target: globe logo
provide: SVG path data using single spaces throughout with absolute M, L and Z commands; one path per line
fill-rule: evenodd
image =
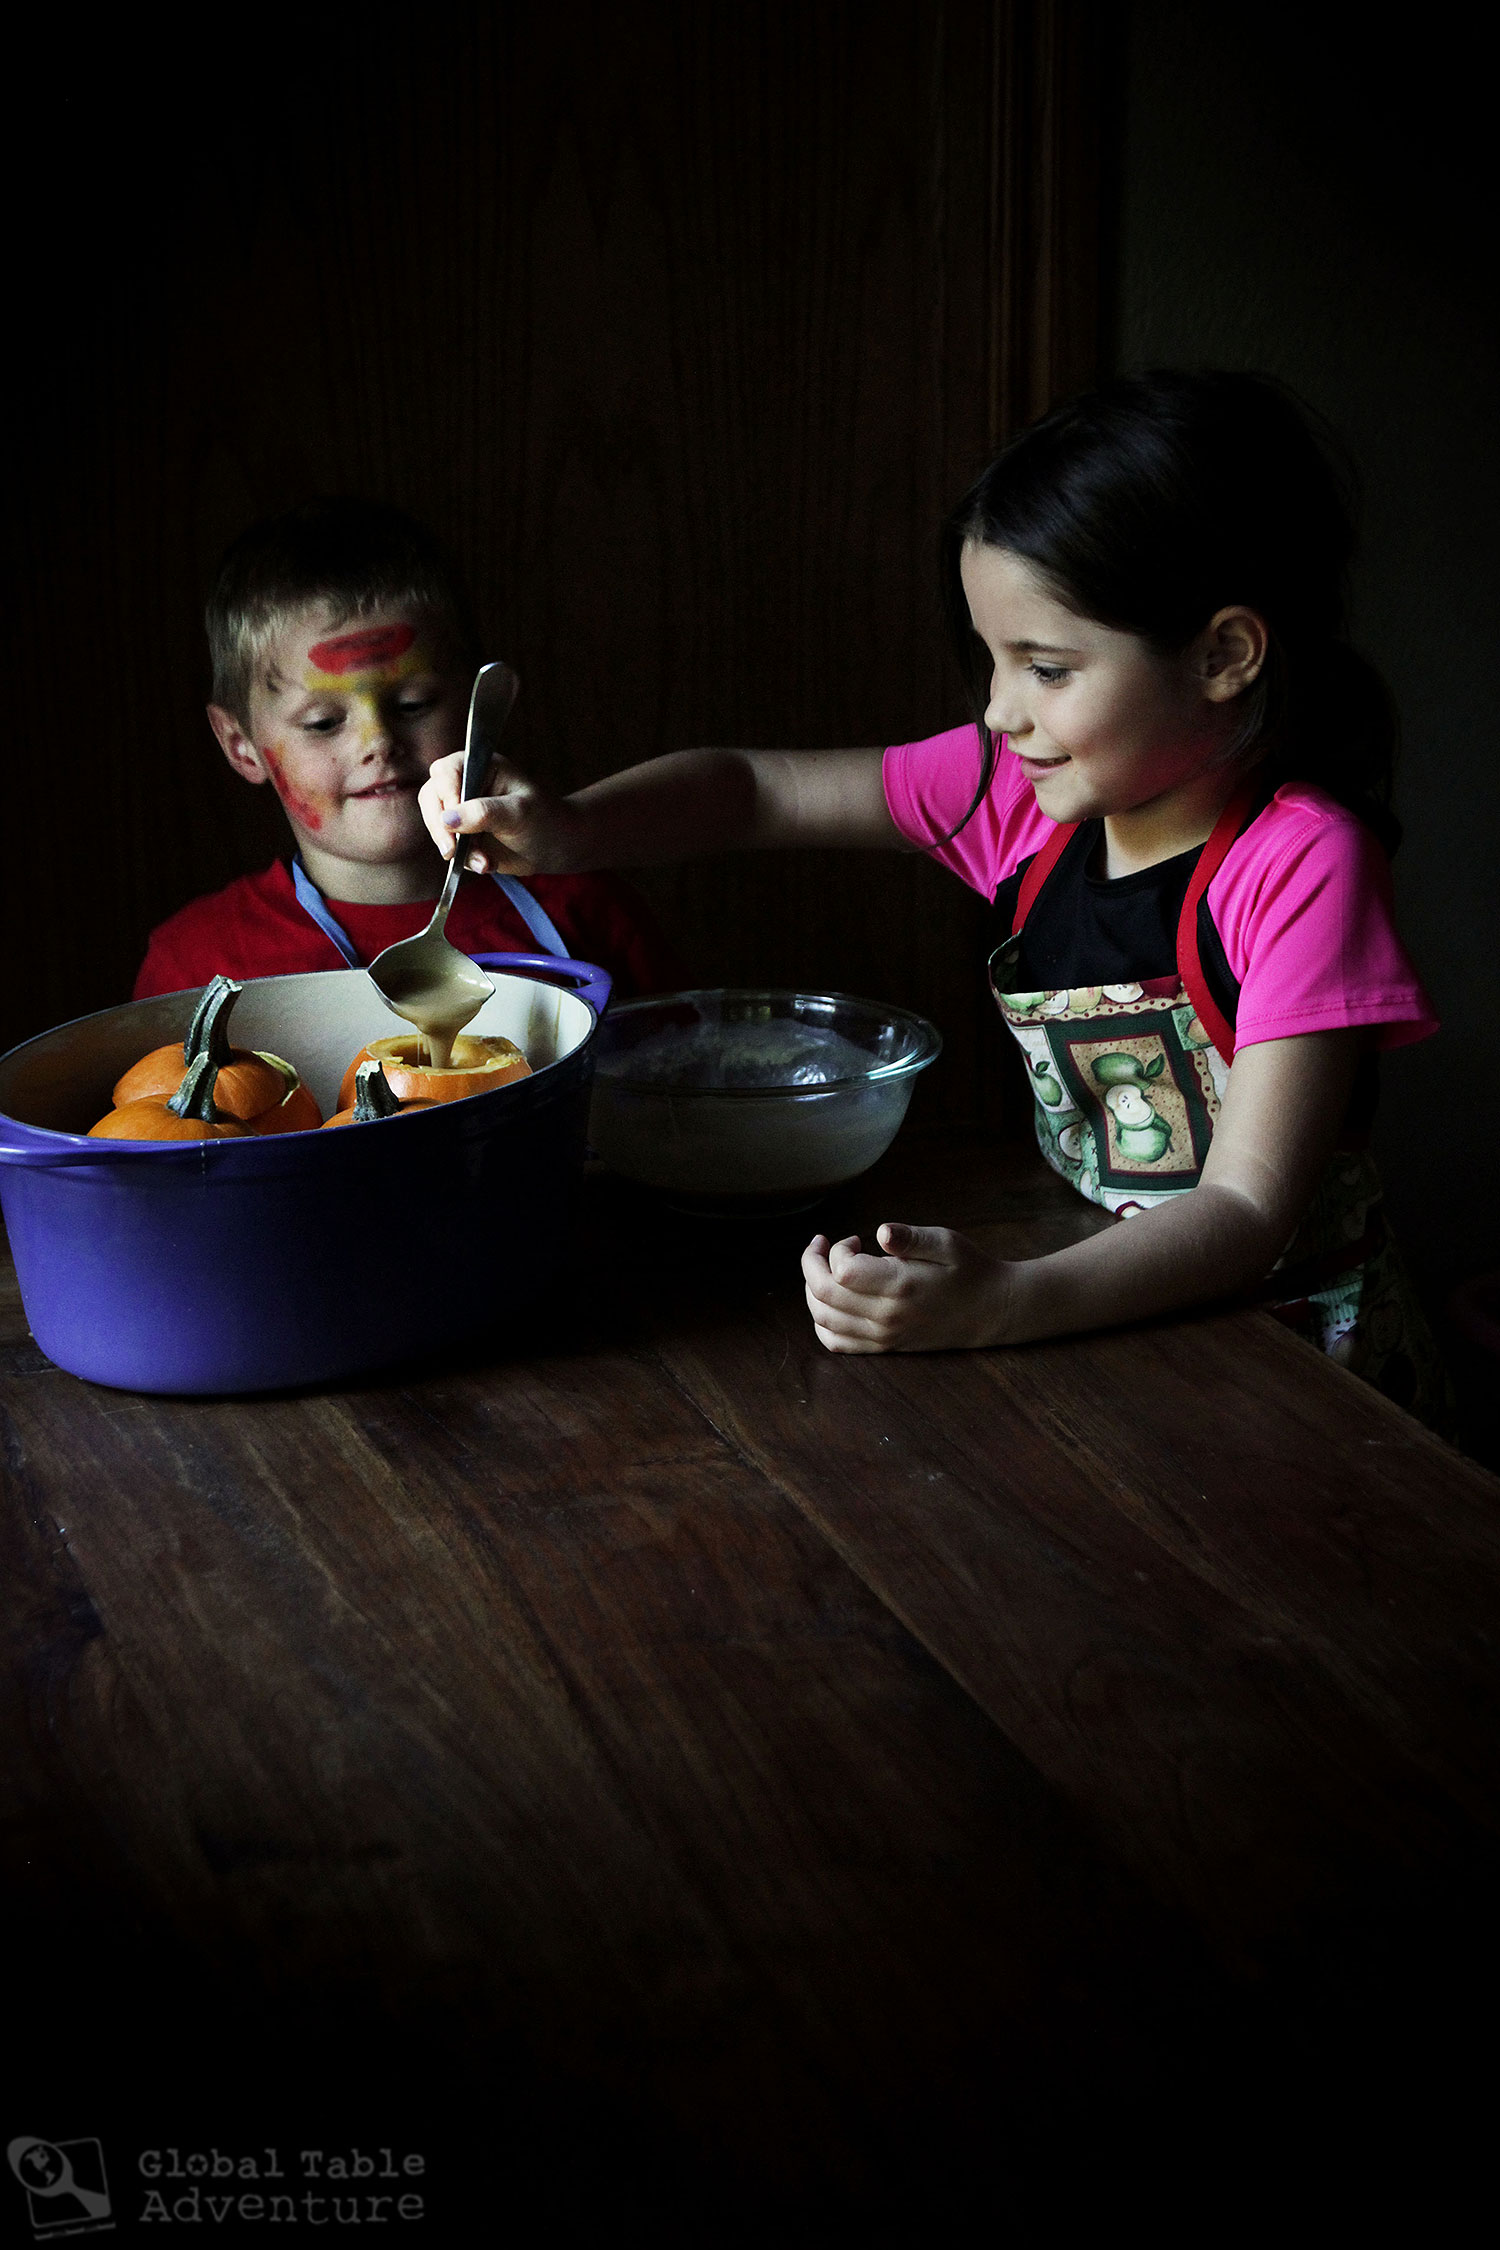
M 35 2190 L 46 2191 L 60 2184 L 67 2167 L 60 2151 L 48 2143 L 37 2141 L 18 2156 L 16 2169 L 24 2184 Z
M 33 2134 L 14 2137 L 5 2152 L 12 2172 L 30 2199 L 34 2234 L 39 2241 L 56 2233 L 74 2235 L 113 2225 L 102 2147 L 96 2139 L 66 2140 L 58 2145 Z

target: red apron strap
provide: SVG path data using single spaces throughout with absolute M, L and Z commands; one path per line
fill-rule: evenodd
M 1213 998 L 1203 971 L 1198 942 L 1198 906 L 1249 817 L 1256 800 L 1257 784 L 1247 781 L 1224 808 L 1200 854 L 1184 899 L 1177 934 L 1177 959 L 1180 978 L 1199 1019 L 1225 1063 L 1232 1063 L 1235 1050 L 1234 1031 Z
M 1046 842 L 1033 857 L 1019 888 L 1016 907 L 1010 934 L 1014 936 L 1019 933 L 1043 886 L 1077 831 L 1079 823 L 1057 825 Z

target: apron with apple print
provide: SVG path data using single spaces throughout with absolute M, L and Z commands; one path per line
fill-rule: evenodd
M 1019 889 L 1010 937 L 990 957 L 990 984 L 1001 1015 L 1022 1049 L 1034 1098 L 1037 1141 L 1049 1165 L 1089 1200 L 1123 1219 L 1196 1186 L 1206 1158 L 1234 1056 L 1234 1031 L 1205 977 L 1199 949 L 1199 905 L 1228 851 L 1259 805 L 1248 788 L 1227 806 L 1192 871 L 1177 927 L 1177 972 L 1136 982 L 1035 991 L 1010 989 L 1025 976 L 1019 960 L 1022 927 L 1075 833 L 1076 825 L 1060 825 L 1029 866 Z M 1293 1239 L 1265 1282 L 1238 1301 L 1263 1305 L 1330 1356 L 1428 1421 L 1445 1422 L 1450 1398 L 1445 1372 L 1386 1225 L 1380 1183 L 1369 1148 L 1353 1145 L 1336 1149 Z

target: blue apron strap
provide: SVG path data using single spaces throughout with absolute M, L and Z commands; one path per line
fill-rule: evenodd
M 333 944 L 349 967 L 361 967 L 357 952 L 347 934 L 331 914 L 319 891 L 308 876 L 298 857 L 294 854 L 291 864 L 293 886 L 298 902 Z
M 571 949 L 539 902 L 521 880 L 496 874 L 492 877 L 526 924 L 541 950 L 562 957 L 569 957 Z
M 544 952 L 567 958 L 571 949 L 537 899 L 520 880 L 498 875 L 494 878 Z M 291 865 L 293 885 L 299 903 L 351 967 L 361 967 L 357 952 L 307 874 L 298 857 L 294 856 Z

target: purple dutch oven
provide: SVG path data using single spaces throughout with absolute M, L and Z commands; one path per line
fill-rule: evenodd
M 159 1393 L 239 1393 L 346 1378 L 412 1356 L 453 1348 L 534 1303 L 554 1277 L 566 1248 L 584 1153 L 596 1027 L 611 980 L 594 966 L 545 955 L 479 956 L 497 987 L 470 1029 L 510 1037 L 529 1055 L 533 1075 L 485 1094 L 367 1125 L 258 1138 L 148 1145 L 89 1140 L 86 1129 L 109 1108 L 112 1084 L 143 1053 L 184 1036 L 197 991 L 132 1003 L 66 1024 L 0 1057 L 0 1192 L 28 1320 L 39 1346 L 59 1367 L 98 1383 Z M 295 1063 L 327 1116 L 351 1056 L 396 1027 L 361 970 L 343 970 L 249 981 L 237 1003 L 230 1035 L 239 1047 L 272 1051 Z

